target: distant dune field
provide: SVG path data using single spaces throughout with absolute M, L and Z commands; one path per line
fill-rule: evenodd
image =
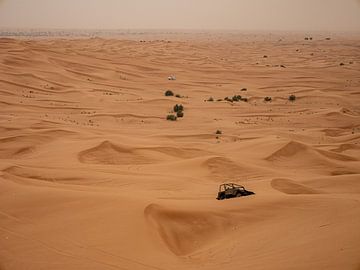
M 0 39 L 0 270 L 75 269 L 156 269 L 160 270 L 271 269 L 360 269 L 360 37 L 313 35 L 313 40 L 304 40 L 305 35 L 218 36 L 214 34 L 197 39 L 195 34 L 176 36 L 172 34 L 170 39 L 158 39 L 147 36 L 144 40 L 128 39 Z M 216 200 L 219 185 L 225 182 L 239 183 L 256 195 L 220 201 Z M 184 116 L 176 121 L 165 120 L 176 104 L 182 104 Z M 171 90 L 175 96 L 165 96 L 166 90 Z M 167 80 L 174 74 L 177 80 Z

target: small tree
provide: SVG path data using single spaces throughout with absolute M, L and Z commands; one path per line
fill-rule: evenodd
M 289 96 L 288 100 L 291 101 L 295 101 L 296 100 L 296 96 L 292 94 L 292 95 Z
M 232 97 L 232 101 L 236 102 L 240 101 L 242 97 L 240 96 L 242 95 L 235 95 Z
M 177 119 L 178 118 L 174 115 L 167 115 L 167 120 L 170 121 L 176 121 Z
M 270 97 L 265 97 L 264 100 L 266 102 L 268 102 L 272 101 L 272 98 Z
M 171 90 L 167 90 L 165 93 L 165 96 L 174 96 L 174 94 Z
M 173 109 L 175 113 L 176 112 L 180 112 L 184 110 L 184 109 L 183 105 L 179 104 L 181 105 L 176 104 Z

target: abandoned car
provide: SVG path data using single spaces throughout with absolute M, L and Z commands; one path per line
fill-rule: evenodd
M 243 186 L 237 184 L 231 183 L 226 183 L 219 186 L 219 190 L 218 195 L 216 199 L 218 200 L 222 200 L 236 197 L 247 196 L 255 194 L 254 192 L 246 190 Z

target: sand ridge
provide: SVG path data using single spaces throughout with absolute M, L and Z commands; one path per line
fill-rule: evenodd
M 329 41 L 324 34 L 317 34 L 312 41 L 305 41 L 303 35 L 271 34 L 223 35 L 212 33 L 206 35 L 184 34 L 155 37 L 123 39 L 47 39 L 29 40 L 0 38 L 0 269 L 6 269 L 237 269 L 358 269 L 360 265 L 360 110 L 358 105 L 360 90 L 360 53 L 358 36 L 334 36 Z M 216 201 L 218 185 L 227 181 L 242 184 L 257 195 L 223 201 Z M 184 117 L 172 122 L 165 119 L 176 103 L 184 105 Z M 242 100 L 232 102 L 225 100 L 241 94 Z M 172 90 L 177 96 L 164 96 L 165 90 Z M 172 81 L 166 79 L 173 73 L 177 79 Z M 289 101 L 290 95 L 296 95 L 296 101 Z

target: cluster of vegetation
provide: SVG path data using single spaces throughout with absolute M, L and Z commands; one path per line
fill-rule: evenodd
M 184 116 L 184 106 L 180 104 L 181 105 L 177 104 L 173 107 L 173 112 L 176 114 L 171 114 L 167 115 L 167 120 L 172 121 L 176 121 L 178 117 L 179 118 L 183 118 Z
M 293 94 L 289 96 L 288 99 L 289 101 L 293 102 L 298 98 Z M 268 97 L 268 96 L 264 98 L 265 103 L 266 102 L 270 102 L 272 101 L 272 97 Z
M 183 97 L 179 94 L 174 94 L 174 92 L 170 90 L 168 90 L 165 92 L 165 96 L 174 96 L 178 98 L 182 98 Z
M 243 97 L 240 95 L 233 95 L 235 96 L 228 98 L 230 97 L 225 97 L 224 100 L 230 102 L 237 102 L 241 101 L 246 102 L 249 100 L 247 98 Z
M 175 113 L 176 113 L 178 118 L 182 118 L 184 115 L 183 110 L 184 112 L 184 108 L 183 105 L 179 104 L 181 105 L 176 104 L 173 109 Z

